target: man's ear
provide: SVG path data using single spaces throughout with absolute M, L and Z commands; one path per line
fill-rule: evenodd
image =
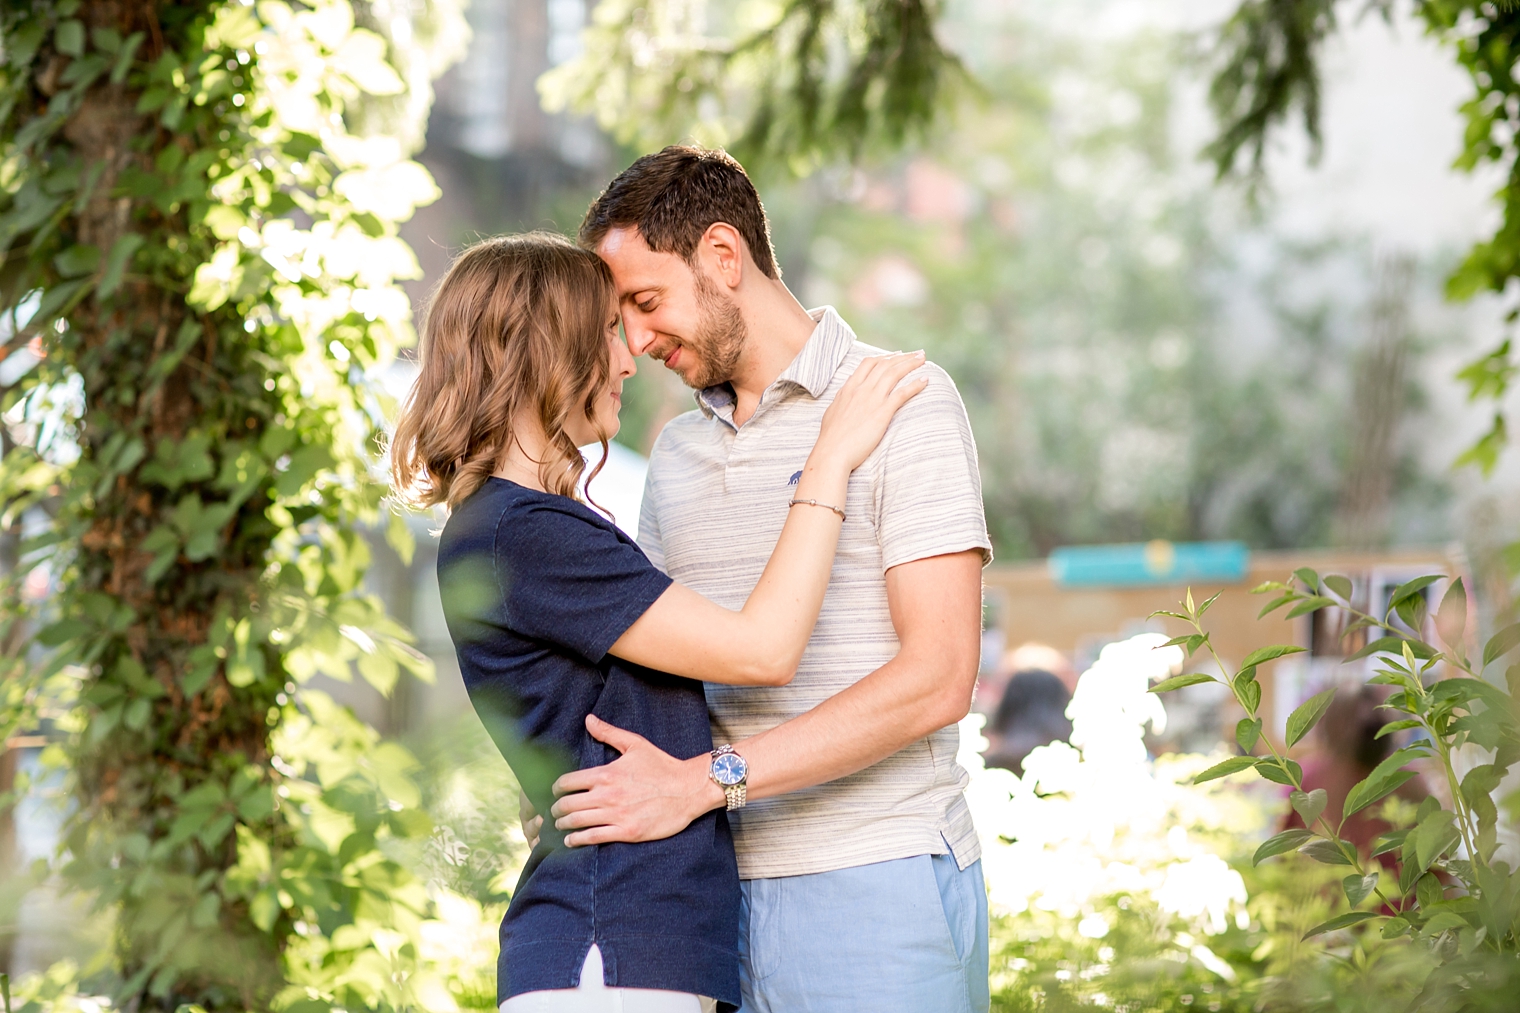
M 706 229 L 699 243 L 699 256 L 710 271 L 729 289 L 739 288 L 750 265 L 746 262 L 749 256 L 747 246 L 743 238 L 733 226 L 723 222 L 715 222 Z

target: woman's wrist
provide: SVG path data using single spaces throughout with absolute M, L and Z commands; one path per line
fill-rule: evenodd
M 822 444 L 817 444 L 810 453 L 804 465 L 803 476 L 807 477 L 810 472 L 821 478 L 834 479 L 842 476 L 847 478 L 853 469 L 843 453 L 834 451 Z

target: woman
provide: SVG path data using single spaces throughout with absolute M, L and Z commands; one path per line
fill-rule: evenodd
M 617 432 L 622 383 L 636 368 L 622 340 L 611 274 L 597 257 L 557 236 L 536 233 L 481 242 L 460 255 L 433 296 L 424 328 L 421 373 L 398 422 L 390 453 L 398 492 L 413 505 L 448 507 L 438 566 L 448 623 L 471 701 L 535 807 L 546 813 L 558 774 L 612 761 L 612 750 L 586 733 L 589 714 L 644 736 L 672 756 L 713 755 L 713 775 L 733 808 L 743 804 L 745 761 L 726 746 L 714 751 L 700 679 L 758 686 L 786 684 L 794 673 L 822 603 L 840 530 L 847 478 L 880 441 L 895 410 L 924 388 L 923 380 L 898 384 L 923 361 L 921 353 L 867 359 L 823 418 L 818 441 L 796 484 L 791 511 L 771 560 L 742 611 L 730 611 L 671 581 L 615 526 L 577 500 L 584 465 L 577 446 L 607 441 Z M 562 834 L 548 828 L 531 854 L 502 925 L 498 991 L 503 1013 L 610 1010 L 678 1013 L 738 1005 L 738 878 L 726 816 L 714 810 L 665 841 L 564 848 Z

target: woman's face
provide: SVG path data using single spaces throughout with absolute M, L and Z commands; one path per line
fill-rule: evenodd
M 624 380 L 636 373 L 636 364 L 620 333 L 620 320 L 616 298 L 609 300 L 606 315 L 605 335 L 609 352 L 608 384 L 593 398 L 591 419 L 575 411 L 567 422 L 566 431 L 579 447 L 598 443 L 603 436 L 610 441 L 620 429 L 619 415 L 622 405 L 622 392 Z

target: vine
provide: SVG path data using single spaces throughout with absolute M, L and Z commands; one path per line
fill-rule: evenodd
M 363 527 L 384 526 L 400 552 L 411 551 L 403 524 L 383 511 L 373 443 L 388 404 L 374 378 L 412 338 L 409 303 L 397 283 L 420 272 L 396 227 L 438 192 L 396 133 L 363 133 L 354 125 L 419 108 L 417 60 L 372 28 L 398 24 L 396 11 L 338 0 L 258 2 L 7 2 L 0 13 L 0 295 L 5 455 L 0 464 L 0 638 L 4 643 L 0 733 L 58 716 L 74 799 L 62 874 L 115 916 L 114 998 L 137 1008 L 398 1008 L 419 1003 L 430 987 L 411 942 L 429 899 L 385 848 L 430 831 L 410 775 L 416 762 L 304 684 L 318 672 L 348 679 L 354 669 L 384 692 L 405 672 L 430 678 L 427 662 L 360 584 L 370 555 Z M 433 2 L 421 14 L 428 38 L 462 39 L 458 10 Z M 20 1008 L 48 1000 L 51 977 Z

